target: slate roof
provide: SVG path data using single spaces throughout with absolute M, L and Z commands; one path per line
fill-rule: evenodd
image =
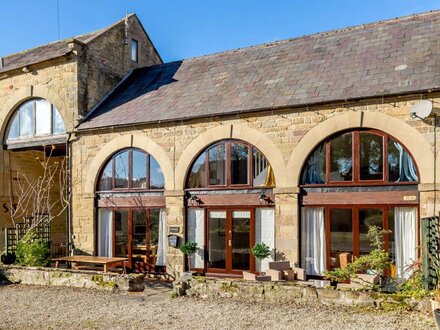
M 69 54 L 71 51 L 68 46 L 69 41 L 76 40 L 82 43 L 87 44 L 97 37 L 120 23 L 124 22 L 125 18 L 120 20 L 108 27 L 97 31 L 58 41 L 40 46 L 3 57 L 3 68 L 0 68 L 0 74 L 27 66 L 39 63 Z M 134 15 L 133 13 L 128 16 Z
M 136 70 L 114 89 L 89 115 L 77 129 L 87 129 L 103 127 L 178 120 L 199 117 L 205 117 L 268 109 L 308 105 L 335 101 L 401 94 L 438 89 L 440 84 L 440 10 L 339 30 L 311 35 L 293 39 L 144 68 Z

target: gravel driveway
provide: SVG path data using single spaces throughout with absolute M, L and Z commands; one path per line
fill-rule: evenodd
M 168 299 L 169 288 L 161 287 L 147 290 L 143 293 L 129 294 L 117 294 L 90 290 L 59 287 L 42 287 L 18 285 L 0 286 L 0 329 L 39 329 L 43 328 L 62 329 L 175 329 L 306 329 L 318 330 L 323 329 L 388 329 L 412 329 L 436 329 L 432 318 L 412 313 L 380 312 L 361 312 L 350 308 L 285 304 L 253 303 L 238 302 L 229 300 L 202 300 L 190 298 Z

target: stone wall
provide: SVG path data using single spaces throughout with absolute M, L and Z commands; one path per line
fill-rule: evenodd
M 74 174 L 78 176 L 78 183 L 74 188 L 73 214 L 74 218 L 75 245 L 78 249 L 93 254 L 95 247 L 95 237 L 94 222 L 95 217 L 94 200 L 95 185 L 101 167 L 109 156 L 118 150 L 128 147 L 138 147 L 153 155 L 162 167 L 166 181 L 166 187 L 168 224 L 177 225 L 184 229 L 184 202 L 183 193 L 186 174 L 193 160 L 207 146 L 222 139 L 235 138 L 244 140 L 256 146 L 268 159 L 274 170 L 276 182 L 275 197 L 276 231 L 276 249 L 293 263 L 298 262 L 298 211 L 298 187 L 301 168 L 307 156 L 320 141 L 331 135 L 346 129 L 363 127 L 381 130 L 395 137 L 406 146 L 414 157 L 419 169 L 420 183 L 419 187 L 421 204 L 420 211 L 422 217 L 432 215 L 434 208 L 434 147 L 435 143 L 433 117 L 422 121 L 409 117 L 408 110 L 415 101 L 420 99 L 420 94 L 409 98 L 371 100 L 367 103 L 333 105 L 311 108 L 279 110 L 255 114 L 239 115 L 157 124 L 139 125 L 128 128 L 110 128 L 78 133 L 73 145 Z M 173 250 L 168 259 L 174 270 L 183 270 L 182 256 L 178 257 L 180 252 Z M 437 111 L 438 95 L 429 95 Z M 437 142 L 436 155 L 440 148 Z M 440 137 L 438 132 L 436 138 Z
M 103 290 L 116 291 L 143 291 L 145 287 L 144 279 L 144 275 L 140 274 L 114 274 L 91 271 L 83 271 L 62 269 L 30 267 L 8 266 L 3 265 L 0 269 L 0 277 L 5 277 L 9 282 L 30 285 L 61 286 Z
M 317 303 L 329 305 L 341 305 L 385 309 L 413 310 L 422 312 L 427 314 L 431 312 L 431 305 L 428 298 L 416 299 L 410 296 L 380 293 L 368 291 L 336 290 L 332 287 L 322 288 L 317 288 L 305 282 L 253 282 L 241 280 L 236 280 L 200 277 L 183 277 L 173 283 L 173 290 L 174 296 L 180 297 L 185 296 L 195 297 L 203 299 L 231 299 L 252 302 L 263 301 L 271 303 Z

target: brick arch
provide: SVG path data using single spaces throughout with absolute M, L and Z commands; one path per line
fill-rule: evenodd
M 359 112 L 349 112 L 329 118 L 309 130 L 294 149 L 287 165 L 288 180 L 291 187 L 295 187 L 300 184 L 301 172 L 303 165 L 311 151 L 323 140 L 331 135 L 343 130 L 359 128 L 368 128 L 380 130 L 398 139 L 409 151 L 412 155 L 419 169 L 420 183 L 434 183 L 434 154 L 429 144 L 416 129 L 399 119 L 377 112 Z
M 122 135 L 112 140 L 103 146 L 87 168 L 86 180 L 84 189 L 86 194 L 94 194 L 98 176 L 102 168 L 110 156 L 122 149 L 132 147 L 141 149 L 153 156 L 159 164 L 163 172 L 165 181 L 165 190 L 173 190 L 173 169 L 170 161 L 164 150 L 152 140 L 147 137 L 132 135 Z
M 239 139 L 250 143 L 262 152 L 269 162 L 273 170 L 277 187 L 285 187 L 286 181 L 286 165 L 281 153 L 275 144 L 264 134 L 254 129 L 243 125 L 220 125 L 205 132 L 192 141 L 185 149 L 180 157 L 175 170 L 175 190 L 183 190 L 185 187 L 186 177 L 192 163 L 199 154 L 210 145 L 218 141 L 226 139 Z
M 66 131 L 72 131 L 74 127 L 74 113 L 71 109 L 66 99 L 45 86 L 36 85 L 38 86 L 27 86 L 19 89 L 11 95 L 8 95 L 7 101 L 4 105 L 0 105 L 0 135 L 3 141 L 9 120 L 19 105 L 32 98 L 42 98 L 47 100 L 53 104 L 59 111 L 63 119 Z

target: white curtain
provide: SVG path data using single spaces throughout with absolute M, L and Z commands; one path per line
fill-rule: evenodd
M 166 209 L 162 208 L 164 209 L 160 209 L 159 218 L 159 226 L 158 245 L 157 256 L 156 265 L 159 266 L 166 266 L 166 256 L 167 238 L 166 213 Z
M 395 248 L 396 276 L 402 278 L 408 279 L 412 272 L 407 268 L 413 261 L 417 260 L 417 209 L 413 207 L 398 207 L 394 208 Z
M 302 242 L 302 265 L 306 270 L 306 274 L 311 275 L 323 275 L 323 273 L 326 268 L 326 258 L 325 235 L 325 231 L 324 208 L 320 207 L 315 208 L 313 207 L 302 207 L 302 237 L 301 235 Z
M 113 226 L 112 211 L 111 209 L 99 209 L 98 214 L 98 256 L 112 257 L 113 238 L 112 231 Z
M 264 243 L 269 247 L 272 252 L 270 257 L 265 259 L 261 261 L 255 258 L 255 270 L 260 272 L 268 269 L 268 263 L 274 260 L 274 254 L 273 250 L 275 246 L 275 229 L 274 208 L 256 208 L 255 231 L 255 243 Z
M 187 240 L 198 243 L 198 252 L 190 257 L 190 268 L 204 268 L 204 244 L 205 246 L 204 237 L 204 209 L 196 208 L 188 208 L 187 235 Z

